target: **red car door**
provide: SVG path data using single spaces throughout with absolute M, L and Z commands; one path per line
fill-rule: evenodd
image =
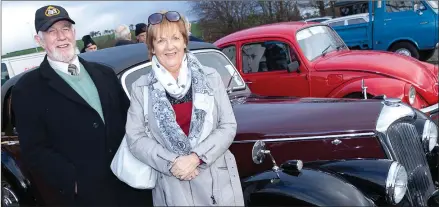
M 305 66 L 301 64 L 299 59 L 293 46 L 284 40 L 267 38 L 268 39 L 249 40 L 240 43 L 240 47 L 237 47 L 237 65 L 236 65 L 245 81 L 253 93 L 260 95 L 289 96 L 306 97 L 310 95 L 310 91 L 308 77 L 308 72 Z M 298 69 L 291 72 L 287 70 L 288 67 Z M 300 67 L 294 67 L 296 62 Z

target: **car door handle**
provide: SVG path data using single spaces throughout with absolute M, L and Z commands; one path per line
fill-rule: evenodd
M 249 81 L 245 81 L 246 84 L 250 84 L 254 82 Z
M 429 23 L 427 22 L 420 22 L 421 25 Z
M 391 21 L 390 17 L 389 19 L 385 19 L 382 21 Z

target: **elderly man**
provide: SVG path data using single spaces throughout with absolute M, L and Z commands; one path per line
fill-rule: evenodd
M 97 46 L 95 42 L 93 40 L 90 35 L 87 35 L 83 36 L 82 40 L 84 44 L 84 46 L 82 50 L 81 49 L 81 53 L 89 52 L 94 51 L 98 50 L 97 49 Z
M 146 41 L 147 25 L 144 23 L 138 23 L 140 24 L 136 24 L 135 34 L 137 41 L 137 43 L 146 43 Z
M 117 46 L 129 44 L 134 44 L 131 39 L 131 33 L 130 28 L 126 25 L 121 25 L 117 27 L 115 31 L 115 37 L 116 41 L 115 46 Z
M 34 177 L 44 184 L 38 183 L 37 187 L 45 194 L 44 202 L 59 206 L 68 205 L 81 206 L 85 205 L 96 206 L 120 206 L 133 205 L 140 206 L 151 205 L 148 201 L 149 191 L 136 191 L 117 179 L 110 169 L 110 164 L 118 148 L 125 133 L 125 126 L 129 101 L 111 68 L 94 63 L 88 62 L 76 55 L 75 50 L 76 46 L 74 22 L 64 8 L 60 6 L 50 5 L 38 9 L 35 14 L 35 28 L 37 32 L 35 39 L 45 50 L 47 54 L 38 69 L 26 73 L 16 84 L 12 92 L 13 96 L 12 104 L 14 109 L 22 156 L 25 164 L 29 169 Z

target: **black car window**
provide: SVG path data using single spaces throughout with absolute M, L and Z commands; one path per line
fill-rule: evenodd
M 6 64 L 5 63 L 1 63 L 1 85 L 3 85 L 9 78 L 9 76 Z
M 366 23 L 366 21 L 362 18 L 355 18 L 357 19 L 352 19 L 348 20 L 348 25 L 352 25 L 357 24 Z
M 407 1 L 387 0 L 386 3 L 386 12 L 390 13 L 391 12 L 400 12 L 413 10 L 414 6 L 413 1 Z
M 245 84 L 239 75 L 234 66 L 232 66 L 225 56 L 218 52 L 209 51 L 205 52 L 198 52 L 194 53 L 202 65 L 216 69 L 219 74 L 221 75 L 223 82 L 226 87 L 233 73 L 236 71 L 236 75 L 231 84 L 231 87 L 240 88 L 245 88 Z M 150 72 L 151 70 L 151 66 L 149 63 L 148 66 L 139 69 L 129 73 L 125 78 L 125 86 L 129 94 L 131 94 L 131 87 L 134 82 L 141 76 Z
M 320 22 L 328 20 L 329 19 L 323 18 L 319 19 L 314 19 L 309 22 L 315 22 L 320 23 Z
M 236 68 L 236 46 L 232 45 L 233 46 L 228 46 L 222 49 L 222 51 L 230 60 L 234 65 Z
M 243 73 L 249 73 L 266 72 L 287 70 L 288 64 L 292 63 L 291 62 L 291 56 L 290 52 L 291 50 L 288 44 L 278 41 L 268 41 L 256 43 L 247 44 L 242 47 L 242 67 Z M 293 57 L 295 57 L 295 53 L 293 53 Z

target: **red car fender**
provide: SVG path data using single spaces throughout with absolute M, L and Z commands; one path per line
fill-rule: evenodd
M 373 96 L 381 95 L 385 95 L 388 97 L 404 99 L 405 95 L 405 90 L 406 82 L 395 79 L 382 77 L 380 78 L 364 78 L 364 83 L 367 88 L 367 93 Z M 332 98 L 341 98 L 345 97 L 350 94 L 355 93 L 362 93 L 362 88 L 361 83 L 363 78 L 357 78 L 349 81 L 339 86 L 332 91 L 328 96 Z

